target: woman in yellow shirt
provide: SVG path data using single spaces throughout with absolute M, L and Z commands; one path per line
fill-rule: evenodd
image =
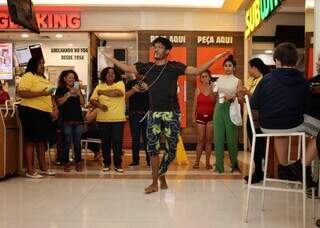
M 244 87 L 241 88 L 240 93 L 247 94 L 248 96 L 252 96 L 256 87 L 263 77 L 265 75 L 269 73 L 270 71 L 269 67 L 266 65 L 264 63 L 260 58 L 254 58 L 249 61 L 249 66 L 248 70 L 249 74 L 248 84 L 248 88 Z M 254 159 L 255 165 L 255 170 L 253 174 L 252 175 L 252 184 L 260 182 L 263 178 L 262 161 L 264 155 L 265 149 L 265 139 L 261 137 L 256 138 L 255 155 Z M 252 139 L 252 133 L 249 118 L 247 121 L 247 129 L 248 137 L 251 142 Z M 260 128 L 257 123 L 257 125 L 255 128 L 256 133 L 262 133 Z M 249 177 L 247 176 L 244 178 L 247 183 L 249 178 Z M 254 120 L 258 121 L 257 117 L 255 117 Z
M 35 178 L 40 178 L 44 175 L 54 175 L 54 173 L 47 170 L 45 159 L 46 142 L 48 141 L 50 130 L 52 130 L 52 118 L 55 119 L 58 117 L 58 109 L 52 95 L 54 91 L 53 87 L 44 75 L 44 59 L 34 57 L 29 60 L 25 74 L 21 78 L 18 89 L 18 94 L 22 99 L 18 109 L 19 111 L 19 116 L 22 124 L 24 141 L 23 146 L 27 168 L 26 177 Z M 34 146 L 38 154 L 40 169 L 40 173 L 37 173 L 34 168 Z
M 98 123 L 100 135 L 102 141 L 103 163 L 104 163 L 103 170 L 105 172 L 110 171 L 111 159 L 111 145 L 112 147 L 114 156 L 113 157 L 115 171 L 121 173 L 124 171 L 122 167 L 122 146 L 124 123 L 126 119 L 125 116 L 125 86 L 119 73 L 112 67 L 107 67 L 100 72 L 100 79 L 101 83 L 96 87 L 90 99 L 91 104 L 97 109 L 97 116 L 96 120 Z

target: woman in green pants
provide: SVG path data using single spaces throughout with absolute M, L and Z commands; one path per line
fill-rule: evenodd
M 234 75 L 236 63 L 231 54 L 223 63 L 224 69 L 224 76 L 220 77 L 217 81 L 218 92 L 219 98 L 217 103 L 215 107 L 214 116 L 214 142 L 216 158 L 216 171 L 220 173 L 224 173 L 224 148 L 225 136 L 226 138 L 232 167 L 232 172 L 238 169 L 237 161 L 238 147 L 238 141 L 237 126 L 231 122 L 229 111 L 231 102 L 237 97 L 237 93 L 238 89 L 242 86 L 242 82 L 236 77 Z

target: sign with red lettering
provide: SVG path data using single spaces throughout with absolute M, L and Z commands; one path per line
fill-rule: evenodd
M 48 13 L 42 12 L 40 13 L 36 13 L 37 22 L 40 29 L 79 29 L 81 25 L 81 17 L 80 13 L 75 12 L 69 13 L 58 13 L 60 12 Z M 13 23 L 10 19 L 8 12 L 0 12 L 0 30 L 7 29 L 17 29 L 22 28 L 22 27 Z

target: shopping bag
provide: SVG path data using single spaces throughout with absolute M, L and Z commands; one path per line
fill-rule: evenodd
M 240 107 L 240 105 L 237 98 L 236 97 L 232 103 L 231 103 L 229 111 L 231 121 L 237 126 L 241 126 L 242 124 L 241 105 Z

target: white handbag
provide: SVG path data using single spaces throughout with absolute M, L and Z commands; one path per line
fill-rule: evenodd
M 232 103 L 231 103 L 229 111 L 231 121 L 237 126 L 242 126 L 242 122 L 241 107 L 238 101 L 237 96 Z

